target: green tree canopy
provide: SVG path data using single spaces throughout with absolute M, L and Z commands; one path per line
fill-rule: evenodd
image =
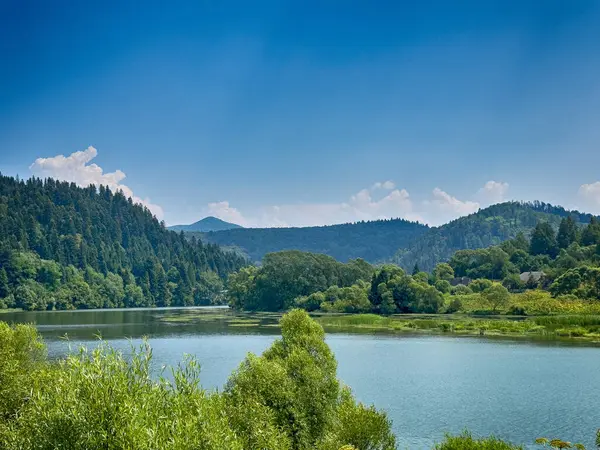
M 561 220 L 558 231 L 557 236 L 557 243 L 559 248 L 565 248 L 569 247 L 572 243 L 577 242 L 578 232 L 577 226 L 573 218 L 569 215 Z
M 550 224 L 546 222 L 539 222 L 536 226 L 532 234 L 530 245 L 530 253 L 533 255 L 547 255 L 554 258 L 558 252 L 558 246 L 554 230 Z

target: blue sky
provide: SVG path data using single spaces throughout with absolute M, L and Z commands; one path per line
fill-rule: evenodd
M 53 176 L 78 182 L 105 182 L 148 204 L 166 223 L 189 223 L 209 213 L 250 226 L 308 225 L 385 217 L 405 217 L 437 224 L 503 199 L 543 200 L 600 213 L 600 2 L 594 1 L 502 1 L 330 2 L 240 2 L 217 1 L 163 2 L 0 2 L 0 171 L 6 174 Z

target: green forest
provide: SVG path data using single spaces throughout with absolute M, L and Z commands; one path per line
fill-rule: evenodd
M 134 203 L 120 192 L 113 193 L 104 186 L 81 188 L 72 183 L 32 178 L 26 181 L 0 175 L 0 308 L 20 308 L 29 310 L 202 305 L 223 301 L 223 285 L 227 274 L 247 264 L 246 260 L 235 253 L 224 251 L 214 244 L 206 244 L 166 229 L 146 208 Z
M 330 257 L 295 251 L 287 251 L 268 254 L 260 267 L 246 267 L 229 277 L 228 299 L 231 307 L 248 310 L 281 311 L 294 306 L 310 311 L 349 313 L 373 313 L 386 315 L 400 313 L 454 313 L 459 312 L 489 314 L 503 313 L 515 315 L 540 314 L 547 312 L 596 312 L 600 310 L 600 222 L 591 215 L 587 225 L 580 227 L 575 219 L 569 215 L 560 220 L 557 232 L 549 222 L 537 222 L 529 239 L 522 233 L 496 246 L 472 250 L 459 250 L 445 263 L 438 263 L 430 273 L 421 271 L 416 264 L 410 273 L 395 265 L 389 264 L 373 266 L 360 259 L 343 264 Z
M 400 219 L 391 219 L 387 220 L 365 221 L 337 225 L 295 228 L 253 228 L 235 229 L 206 233 L 187 233 L 190 237 L 194 236 L 205 241 L 227 247 L 234 247 L 255 262 L 259 261 L 268 253 L 286 250 L 298 250 L 329 255 L 342 262 L 358 258 L 374 263 L 391 259 L 399 248 L 404 248 L 413 240 L 427 231 L 428 227 L 418 223 Z
M 528 237 L 539 222 L 546 222 L 556 229 L 563 218 L 570 217 L 580 226 L 588 224 L 592 216 L 575 211 L 569 211 L 561 207 L 542 202 L 507 202 L 490 206 L 475 213 L 455 220 L 439 227 L 432 228 L 427 232 L 410 242 L 408 246 L 399 250 L 392 261 L 407 269 L 411 269 L 416 263 L 422 270 L 431 271 L 437 263 L 447 261 L 457 250 L 484 248 L 499 244 L 506 240 L 514 238 L 521 232 Z
M 547 222 L 556 229 L 563 218 L 570 215 L 580 228 L 589 222 L 591 215 L 568 210 L 542 202 L 506 202 L 488 207 L 477 212 L 437 227 L 430 227 L 400 219 L 361 222 L 319 227 L 247 229 L 237 229 L 205 233 L 187 232 L 186 236 L 234 249 L 256 263 L 268 253 L 286 250 L 298 250 L 329 255 L 342 262 L 360 258 L 373 264 L 392 262 L 410 271 L 416 263 L 421 269 L 430 272 L 438 263 L 448 261 L 457 250 L 486 248 L 516 237 L 520 232 L 528 237 L 539 222 Z

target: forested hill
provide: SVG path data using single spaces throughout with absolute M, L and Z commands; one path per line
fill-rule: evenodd
M 92 186 L 81 188 L 72 183 L 35 179 L 21 181 L 0 174 L 0 307 L 22 307 L 26 309 L 188 305 L 208 303 L 221 293 L 223 286 L 222 277 L 246 264 L 246 260 L 233 253 L 223 251 L 216 245 L 185 239 L 183 234 L 169 231 L 143 206 L 135 204 L 121 193 L 112 193 L 108 188 Z
M 515 237 L 520 232 L 529 235 L 538 222 L 546 221 L 557 229 L 562 218 L 571 215 L 577 224 L 587 224 L 592 216 L 545 203 L 536 201 L 531 203 L 517 202 L 509 202 L 493 205 L 478 212 L 458 219 L 441 226 L 431 228 L 413 241 L 405 248 L 400 248 L 393 261 L 408 270 L 412 270 L 416 263 L 420 270 L 431 271 L 437 263 L 449 260 L 456 251 L 463 249 L 473 249 L 489 247 Z
M 260 261 L 265 254 L 283 250 L 298 250 L 329 255 L 340 261 L 345 262 L 351 259 L 360 258 L 373 263 L 389 260 L 400 247 L 404 247 L 417 237 L 427 231 L 428 227 L 421 224 L 400 219 L 383 220 L 314 227 L 290 228 L 257 228 L 235 229 L 230 230 L 191 235 L 219 245 L 237 247 L 253 261 Z

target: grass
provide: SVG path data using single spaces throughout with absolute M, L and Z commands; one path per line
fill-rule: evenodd
M 530 337 L 561 338 L 577 338 L 600 342 L 600 316 L 570 316 L 519 318 L 507 318 L 489 317 L 483 318 L 460 315 L 417 316 L 413 318 L 402 315 L 385 317 L 372 314 L 362 314 L 358 315 L 325 315 L 316 317 L 317 321 L 323 325 L 326 330 L 333 331 L 362 331 L 385 332 L 419 332 L 442 333 L 465 335 Z
M 525 292 L 511 295 L 508 304 L 499 312 L 504 313 L 518 309 L 530 316 L 553 315 L 600 315 L 600 301 L 578 299 L 573 297 L 565 297 L 553 298 L 548 291 L 534 290 L 530 290 Z M 455 296 L 446 295 L 446 306 L 448 306 L 452 300 L 456 299 L 460 300 L 461 306 L 460 312 L 468 314 L 473 314 L 479 312 L 490 312 L 490 306 L 479 293 Z
M 5 309 L 0 309 L 0 314 L 5 313 L 20 312 L 24 311 L 22 309 L 18 308 L 9 308 Z

